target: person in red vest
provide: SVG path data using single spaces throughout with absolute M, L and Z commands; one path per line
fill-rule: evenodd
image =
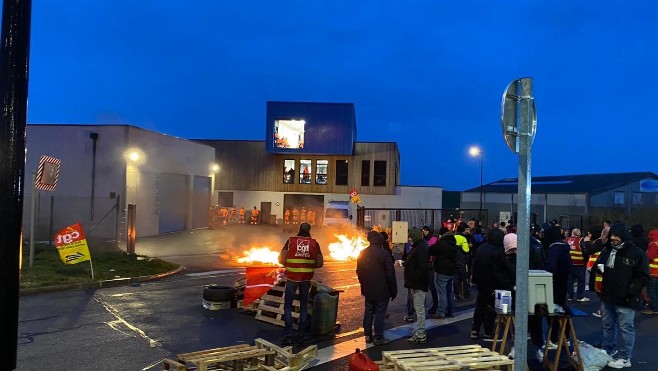
M 568 300 L 572 301 L 586 302 L 590 299 L 584 296 L 585 286 L 585 260 L 582 249 L 580 245 L 581 239 L 581 230 L 575 227 L 571 232 L 571 236 L 567 238 L 565 242 L 570 246 L 571 267 L 569 273 L 567 285 L 568 290 Z M 573 288 L 575 280 L 577 283 L 577 287 L 575 297 Z
M 297 343 L 303 343 L 306 326 L 308 301 L 311 284 L 315 269 L 323 267 L 323 256 L 319 245 L 317 241 L 310 236 L 311 225 L 307 223 L 300 224 L 299 233 L 294 237 L 290 237 L 286 242 L 279 256 L 279 263 L 286 267 L 286 275 L 287 279 L 285 288 L 284 303 L 284 338 L 282 342 L 282 346 L 289 346 L 293 344 L 293 334 L 292 307 L 295 294 L 299 291 L 300 313 L 299 317 Z
M 649 268 L 651 279 L 649 284 L 646 289 L 649 299 L 649 308 L 642 311 L 643 314 L 654 315 L 658 315 L 658 229 L 653 229 L 648 233 L 649 245 L 646 253 L 649 261 Z

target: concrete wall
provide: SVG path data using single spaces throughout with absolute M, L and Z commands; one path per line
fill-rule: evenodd
M 86 230 L 97 224 L 99 220 L 114 204 L 110 196 L 121 195 L 121 216 L 128 203 L 137 203 L 137 216 L 138 236 L 158 235 L 158 210 L 161 202 L 167 202 L 159 198 L 158 185 L 158 174 L 167 173 L 180 174 L 190 177 L 190 194 L 193 176 L 215 177 L 209 169 L 214 159 L 214 148 L 182 139 L 126 125 L 27 125 L 26 188 L 24 206 L 24 226 L 29 226 L 31 207 L 30 188 L 32 184 L 31 171 L 36 170 L 42 154 L 62 160 L 56 191 L 50 192 L 38 191 L 38 210 L 46 209 L 46 202 L 52 194 L 56 198 L 57 216 L 54 227 L 55 232 L 68 225 L 80 221 Z M 106 219 L 94 231 L 103 237 L 113 238 L 117 219 L 112 215 L 112 220 Z M 90 133 L 97 133 L 94 203 L 94 220 L 91 217 L 93 146 L 94 141 L 90 138 Z M 134 149 L 140 154 L 140 160 L 133 162 L 128 160 L 125 154 Z M 40 217 L 37 224 L 41 226 L 48 223 L 49 215 L 36 214 Z M 68 199 L 76 207 L 63 208 Z M 120 229 L 126 228 L 122 219 Z M 123 236 L 125 231 L 121 230 L 119 235 Z

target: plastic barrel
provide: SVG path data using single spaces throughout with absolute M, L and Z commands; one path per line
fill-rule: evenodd
M 327 293 L 321 292 L 313 298 L 313 311 L 311 321 L 311 331 L 312 335 L 323 335 L 334 334 L 336 325 L 337 315 L 336 310 L 337 306 L 338 296 L 333 296 Z

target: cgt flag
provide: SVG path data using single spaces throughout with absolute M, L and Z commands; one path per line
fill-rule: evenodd
M 60 259 L 66 264 L 76 264 L 85 261 L 90 261 L 91 257 L 86 239 L 80 223 L 76 223 L 61 230 L 54 237 L 55 245 L 59 253 Z
M 358 193 L 355 188 L 352 188 L 352 189 L 349 195 L 352 202 L 353 203 L 360 203 L 361 201 L 360 197 L 359 197 Z
M 254 267 L 246 266 L 246 283 L 243 302 L 243 308 L 251 304 L 266 293 L 285 278 L 285 268 L 281 267 L 268 267 L 264 266 Z

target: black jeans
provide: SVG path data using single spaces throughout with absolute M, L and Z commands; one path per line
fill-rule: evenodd
M 374 334 L 377 339 L 383 337 L 385 316 L 388 305 L 388 300 L 372 300 L 365 298 L 365 308 L 363 321 L 364 335 L 367 337 L 372 336 L 373 332 L 373 316 L 374 318 Z
M 494 326 L 496 315 L 494 308 L 494 301 L 493 290 L 482 290 L 478 289 L 473 317 L 472 330 L 479 332 L 481 327 L 484 327 L 484 333 L 488 335 L 493 335 L 494 331 Z

